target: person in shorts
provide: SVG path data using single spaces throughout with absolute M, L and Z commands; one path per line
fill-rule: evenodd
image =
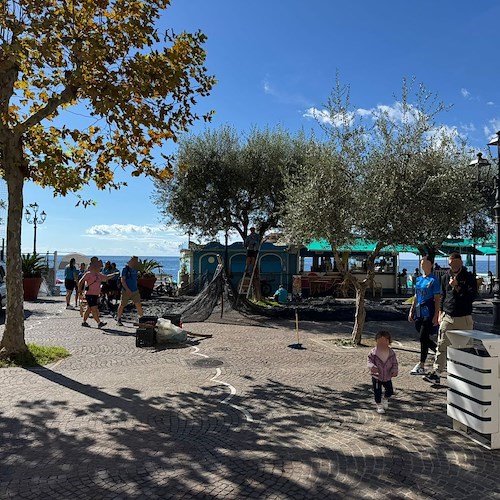
M 250 273 L 253 271 L 256 261 L 260 244 L 260 239 L 259 235 L 255 231 L 255 227 L 251 227 L 248 235 L 245 240 L 245 247 L 247 250 L 245 272 Z
M 130 257 L 131 258 L 123 269 L 121 275 L 121 284 L 122 286 L 121 299 L 117 314 L 117 325 L 122 326 L 123 324 L 121 319 L 124 309 L 129 302 L 133 302 L 137 310 L 139 317 L 143 317 L 143 311 L 137 281 L 137 270 L 139 266 L 139 260 L 137 256 Z
M 103 327 L 107 324 L 100 319 L 98 304 L 101 291 L 101 284 L 109 279 L 112 275 L 106 275 L 100 272 L 102 265 L 102 261 L 96 260 L 98 261 L 92 261 L 86 273 L 82 277 L 79 282 L 79 291 L 81 294 L 85 288 L 85 296 L 87 303 L 87 308 L 84 313 L 82 324 L 83 327 L 90 327 L 87 321 L 91 314 L 99 329 Z
M 69 264 L 65 268 L 65 278 L 64 282 L 66 291 L 66 309 L 74 309 L 71 305 L 71 296 L 77 285 L 76 281 L 78 273 L 77 269 L 75 265 L 75 258 L 71 258 Z M 79 294 L 75 293 L 75 308 L 77 305 L 78 295 Z

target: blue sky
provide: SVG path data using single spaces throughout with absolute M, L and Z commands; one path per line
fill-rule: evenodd
M 243 2 L 231 0 L 174 0 L 163 16 L 160 24 L 176 31 L 201 29 L 209 37 L 206 44 L 208 69 L 219 81 L 210 97 L 199 104 L 199 113 L 212 109 L 216 112 L 211 128 L 230 123 L 244 134 L 252 128 L 281 125 L 292 131 L 319 129 L 311 115 L 320 113 L 334 85 L 337 71 L 343 83 L 351 85 L 351 101 L 359 109 L 369 110 L 381 105 L 396 106 L 395 96 L 399 95 L 403 78 L 415 78 L 452 108 L 440 117 L 443 123 L 467 135 L 471 144 L 479 150 L 483 149 L 493 133 L 500 129 L 500 110 L 498 52 L 500 16 L 500 3 L 492 1 L 441 0 L 412 2 L 401 0 L 352 2 L 325 0 L 259 0 Z M 186 236 L 160 223 L 157 209 L 151 201 L 152 181 L 145 179 L 132 179 L 124 174 L 130 185 L 118 192 L 99 192 L 89 187 L 84 194 L 97 202 L 96 206 L 85 209 L 75 206 L 76 197 L 54 198 L 51 192 L 28 183 L 24 192 L 25 206 L 36 201 L 48 215 L 44 224 L 37 228 L 37 251 L 78 252 L 101 255 L 178 255 L 179 243 L 187 241 Z M 33 246 L 33 226 L 23 222 L 22 251 L 31 251 Z M 199 123 L 191 131 L 200 133 L 205 125 Z M 164 149 L 171 153 L 172 144 Z

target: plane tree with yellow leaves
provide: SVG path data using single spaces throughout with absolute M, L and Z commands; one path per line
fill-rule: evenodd
M 55 197 L 77 192 L 81 205 L 92 203 L 80 193 L 85 186 L 93 183 L 100 189 L 118 189 L 125 184 L 114 177 L 117 169 L 126 169 L 134 176 L 145 175 L 160 179 L 170 176 L 170 157 L 163 154 L 158 165 L 159 149 L 168 140 L 174 141 L 198 119 L 210 120 L 211 112 L 199 116 L 195 110 L 198 99 L 208 95 L 215 82 L 205 67 L 205 35 L 201 32 L 176 34 L 169 30 L 161 32 L 158 26 L 160 18 L 169 7 L 169 0 L 22 0 L 10 1 L 0 0 L 0 172 L 7 184 L 8 198 L 7 242 L 7 307 L 5 332 L 0 343 L 2 357 L 11 357 L 27 351 L 24 335 L 23 291 L 21 285 L 21 228 L 23 209 L 23 185 L 28 180 L 53 190 Z M 75 107 L 95 119 L 92 125 L 69 128 L 63 114 Z

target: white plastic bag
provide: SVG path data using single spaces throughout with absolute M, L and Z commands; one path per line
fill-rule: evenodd
M 187 334 L 184 330 L 173 324 L 169 319 L 159 318 L 156 324 L 156 335 L 157 343 L 161 344 L 164 343 L 181 343 L 186 342 L 187 338 Z

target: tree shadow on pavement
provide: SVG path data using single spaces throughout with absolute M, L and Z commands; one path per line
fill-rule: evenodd
M 7 412 L 0 414 L 0 429 L 3 439 L 0 455 L 0 486 L 7 496 L 38 498 L 69 498 L 78 494 L 83 497 L 156 498 L 361 498 L 365 496 L 381 498 L 425 497 L 442 498 L 484 497 L 497 489 L 498 452 L 487 452 L 450 430 L 441 394 L 409 390 L 399 391 L 387 415 L 374 413 L 369 384 L 352 385 L 342 390 L 323 385 L 300 387 L 271 379 L 253 385 L 242 395 L 230 397 L 227 385 L 216 385 L 215 376 L 198 390 L 163 391 L 160 396 L 148 396 L 125 386 L 113 394 L 45 368 L 30 371 L 58 387 L 54 396 L 19 402 Z M 71 403 L 63 398 L 67 390 L 74 391 Z

